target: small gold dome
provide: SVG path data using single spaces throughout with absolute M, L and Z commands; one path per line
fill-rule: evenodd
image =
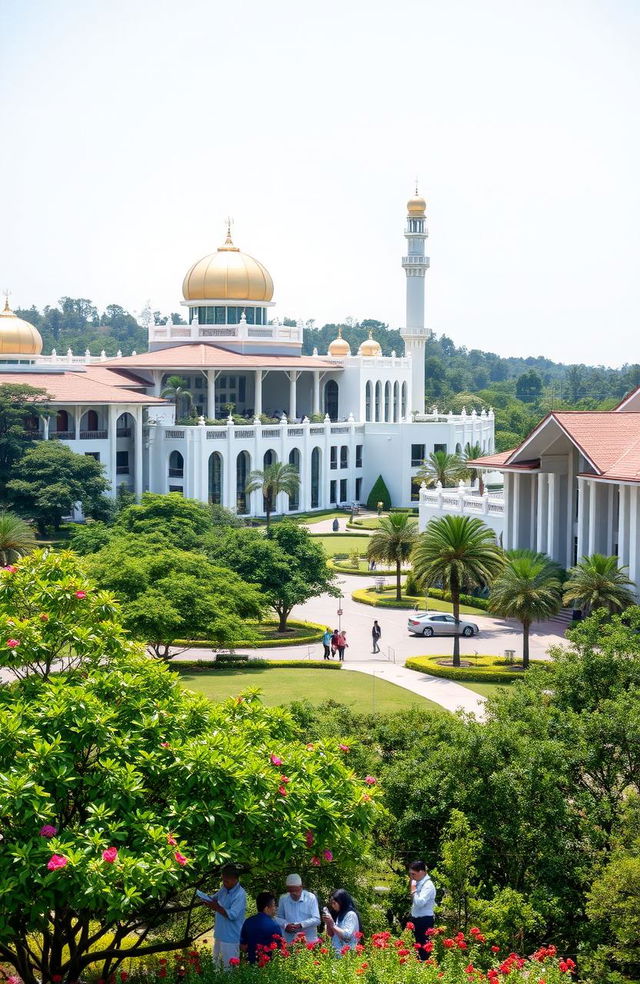
M 4 310 L 0 312 L 0 354 L 25 355 L 38 355 L 42 352 L 43 344 L 42 337 L 36 328 L 28 322 L 18 317 L 9 307 L 8 297 L 6 297 Z
M 186 300 L 245 300 L 269 302 L 273 298 L 274 284 L 268 271 L 258 260 L 234 247 L 229 228 L 225 244 L 214 253 L 201 258 L 188 271 L 183 282 L 183 295 Z
M 340 326 L 338 330 L 338 337 L 331 342 L 328 347 L 328 355 L 339 358 L 350 356 L 351 354 L 350 346 L 346 340 L 342 338 L 342 330 Z
M 417 193 L 407 202 L 407 210 L 409 215 L 414 216 L 424 216 L 426 209 L 426 200 L 421 196 Z
M 358 355 L 362 356 L 375 357 L 382 355 L 382 349 L 378 341 L 373 339 L 371 330 L 370 329 L 368 339 L 362 342 L 358 350 Z

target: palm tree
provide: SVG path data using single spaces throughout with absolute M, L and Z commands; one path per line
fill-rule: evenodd
M 488 586 L 500 572 L 504 563 L 504 553 L 496 542 L 493 531 L 478 518 L 459 515 L 448 515 L 439 519 L 431 520 L 424 533 L 420 535 L 412 556 L 414 576 L 425 587 L 439 583 L 451 594 L 454 620 L 459 623 L 460 595 L 463 590 Z M 454 637 L 453 666 L 460 666 L 459 635 L 457 631 Z
M 187 388 L 187 381 L 183 378 L 177 375 L 172 375 L 167 380 L 165 388 L 161 392 L 162 396 L 173 401 L 176 406 L 176 416 L 180 418 L 180 410 L 183 403 L 186 409 L 191 406 L 193 401 L 191 392 Z
M 36 544 L 35 536 L 30 525 L 12 512 L 0 512 L 0 565 L 5 566 L 12 563 L 32 550 Z
M 246 494 L 262 488 L 265 506 L 267 531 L 270 524 L 270 516 L 275 507 L 278 494 L 284 492 L 291 496 L 295 494 L 300 484 L 300 479 L 298 471 L 294 465 L 279 462 L 275 462 L 265 467 L 263 471 L 257 470 L 253 471 L 249 474 L 247 483 L 245 487 Z
M 562 575 L 561 568 L 544 554 L 529 550 L 507 551 L 505 566 L 491 587 L 489 610 L 503 617 L 514 618 L 521 622 L 523 629 L 523 645 L 522 656 L 524 669 L 529 668 L 529 635 L 532 622 L 547 619 L 558 613 L 562 605 Z
M 415 480 L 419 482 L 423 481 L 429 486 L 434 486 L 439 482 L 444 487 L 450 487 L 457 483 L 465 473 L 465 466 L 460 456 L 456 454 L 450 454 L 444 451 L 433 451 L 424 462 L 422 468 L 415 476 Z
M 636 603 L 636 598 L 632 589 L 636 585 L 627 577 L 627 567 L 618 567 L 618 558 L 596 553 L 585 557 L 575 566 L 569 570 L 563 597 L 564 604 L 580 608 L 586 613 L 598 608 L 605 608 L 611 613 L 623 610 L 628 606 Z
M 468 462 L 477 459 L 483 455 L 483 449 L 479 443 L 474 444 L 466 443 L 463 453 L 463 460 L 465 468 L 471 482 L 478 480 L 478 490 L 481 496 L 484 492 L 484 486 L 482 469 L 473 466 L 469 466 Z
M 391 513 L 388 517 L 381 519 L 375 533 L 370 538 L 367 549 L 367 556 L 369 560 L 380 561 L 396 565 L 396 600 L 401 601 L 401 565 L 409 559 L 418 537 L 415 521 L 411 519 L 408 513 Z

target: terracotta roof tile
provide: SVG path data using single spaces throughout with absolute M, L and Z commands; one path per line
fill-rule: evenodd
M 46 390 L 51 396 L 51 403 L 56 404 L 78 403 L 113 404 L 141 404 L 146 405 L 163 404 L 167 401 L 123 387 L 124 379 L 117 373 L 110 373 L 111 379 L 106 375 L 107 371 L 102 365 L 96 373 L 91 365 L 87 365 L 83 370 L 55 372 L 30 372 L 8 372 L 0 371 L 0 386 L 4 383 L 23 384 Z
M 133 369 L 156 368 L 160 369 L 217 368 L 263 368 L 284 369 L 288 368 L 319 369 L 342 369 L 342 364 L 311 356 L 247 354 L 234 352 L 211 344 L 191 343 L 107 361 L 101 365 L 113 368 Z
M 617 413 L 610 411 L 595 412 L 583 411 L 555 412 L 552 415 L 600 473 L 607 472 L 640 441 L 640 413 L 636 412 Z

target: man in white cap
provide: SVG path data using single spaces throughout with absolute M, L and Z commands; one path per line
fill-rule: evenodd
M 315 894 L 304 889 L 301 877 L 297 874 L 293 873 L 287 876 L 286 883 L 287 892 L 280 896 L 279 903 L 276 915 L 276 920 L 282 928 L 285 939 L 289 942 L 294 939 L 296 935 L 303 932 L 308 942 L 315 942 L 318 938 L 317 928 L 321 923 L 318 902 Z

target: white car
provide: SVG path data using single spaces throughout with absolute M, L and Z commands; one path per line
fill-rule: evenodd
M 408 618 L 408 629 L 410 633 L 427 637 L 438 635 L 452 636 L 458 634 L 468 637 L 478 634 L 479 628 L 477 624 L 471 622 L 460 620 L 457 625 L 452 615 L 435 612 L 424 611 L 415 613 Z

